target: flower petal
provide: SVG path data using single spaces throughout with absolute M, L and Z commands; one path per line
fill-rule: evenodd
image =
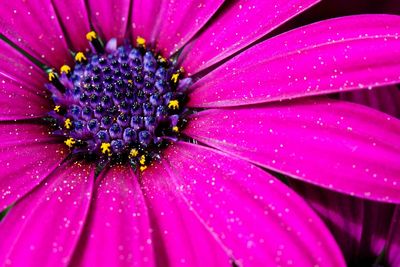
M 141 180 L 143 193 L 148 205 L 148 210 L 153 231 L 151 241 L 155 250 L 156 259 L 159 266 L 180 266 L 184 265 L 191 266 L 223 266 L 230 267 L 230 253 L 227 253 L 224 248 L 213 235 L 209 232 L 207 227 L 197 218 L 183 200 L 177 194 L 178 189 L 172 184 L 170 176 L 166 171 L 163 165 L 157 164 L 144 172 Z
M 79 51 L 85 51 L 89 46 L 88 41 L 85 37 L 86 33 L 90 32 L 89 19 L 85 4 L 85 0 L 70 0 L 66 1 L 62 0 L 53 0 L 54 8 L 57 12 L 58 17 L 64 27 L 65 32 L 72 46 L 69 48 L 76 52 Z
M 394 216 L 393 216 L 390 235 L 388 243 L 387 251 L 389 266 L 399 266 L 400 264 L 400 230 L 399 232 L 400 226 L 400 206 L 398 205 L 397 205 Z
M 41 117 L 49 111 L 49 101 L 46 99 L 47 95 L 44 89 L 44 85 L 45 81 L 44 76 L 44 72 L 34 65 L 10 46 L 4 42 L 0 41 L 0 49 L 2 53 L 0 56 L 0 121 L 9 120 L 15 120 L 38 117 Z
M 2 210 L 18 199 L 22 197 L 40 183 L 48 174 L 52 172 L 67 155 L 64 145 L 55 142 L 57 139 L 49 135 L 47 127 L 31 124 L 6 124 L 2 123 L 0 126 L 0 157 L 0 167 L 1 171 L 0 180 L 0 210 Z
M 89 167 L 79 163 L 67 164 L 62 166 L 49 176 L 46 182 L 42 184 L 28 195 L 17 203 L 0 223 L 0 233 L 2 237 L 2 245 L 0 251 L 0 262 L 5 265 L 20 266 L 37 266 L 38 262 L 42 266 L 67 266 L 81 232 L 89 206 L 94 177 L 93 172 L 89 175 Z
M 178 205 L 180 209 L 190 211 L 192 217 L 197 218 L 209 233 L 231 258 L 245 266 L 273 266 L 277 264 L 287 265 L 310 266 L 323 263 L 327 266 L 340 266 L 344 265 L 340 252 L 329 232 L 316 215 L 298 196 L 278 180 L 250 164 L 244 161 L 227 156 L 214 150 L 196 145 L 183 143 L 178 143 L 165 152 L 164 165 L 171 177 L 161 179 L 145 172 L 142 180 L 151 206 L 159 206 L 159 217 L 165 216 L 164 202 L 150 200 L 164 193 L 168 195 L 169 202 Z M 211 256 L 206 254 L 206 248 L 200 247 L 197 256 L 204 260 Z M 191 233 L 198 237 L 198 233 L 192 230 Z M 187 228 L 192 229 L 191 225 L 186 224 Z
M 68 53 L 68 48 L 65 41 L 62 30 L 57 20 L 57 16 L 50 0 L 26 1 L 20 0 L 3 2 L 0 11 L 0 33 L 4 35 L 20 47 L 37 59 L 52 67 L 59 67 L 68 62 L 72 62 L 72 58 Z
M 93 25 L 97 32 L 101 33 L 101 37 L 105 38 L 104 42 L 106 42 L 112 38 L 118 38 L 121 42 L 125 36 L 129 17 L 130 3 L 132 2 L 129 0 L 121 0 L 105 1 L 89 0 L 90 13 L 90 17 Z
M 137 37 L 141 37 L 152 43 L 154 42 L 155 32 L 157 32 L 157 28 L 155 24 L 156 19 L 158 16 L 161 6 L 162 1 L 158 0 L 135 0 L 133 2 L 132 17 L 131 21 L 133 34 L 133 43 L 135 43 Z
M 320 216 L 331 231 L 342 250 L 347 262 L 349 266 L 363 266 L 363 263 L 370 262 L 372 265 L 385 248 L 389 235 L 390 226 L 396 205 L 365 200 L 345 195 L 298 181 L 290 179 L 289 183 L 310 205 Z
M 242 0 L 230 2 L 213 23 L 208 26 L 194 41 L 186 50 L 182 65 L 189 73 L 195 73 L 222 60 L 254 42 L 291 18 L 302 12 L 313 5 L 319 2 L 319 0 L 289 0 L 285 1 L 275 0 L 262 1 L 254 0 Z
M 336 191 L 368 199 L 400 203 L 400 176 L 400 121 L 382 113 L 362 106 L 344 102 L 316 99 L 318 100 L 291 101 L 267 107 L 258 107 L 243 109 L 219 110 L 209 110 L 194 115 L 184 133 L 206 144 L 236 155 L 281 173 Z
M 395 85 L 387 86 L 382 88 L 378 88 L 370 90 L 360 90 L 340 93 L 338 97 L 339 99 L 351 102 L 362 104 L 384 112 L 397 118 L 400 118 L 400 92 L 399 88 Z
M 400 16 L 386 15 L 360 15 L 328 20 L 303 27 L 278 36 L 253 47 L 217 68 L 194 84 L 189 105 L 193 107 L 210 107 L 233 106 L 266 102 L 312 95 L 391 84 L 400 82 L 400 48 Z
M 154 266 L 154 260 L 153 249 L 151 243 L 151 230 L 145 202 L 136 177 L 129 167 L 116 166 L 113 167 L 101 177 L 97 178 L 99 182 L 94 193 L 93 201 L 83 235 L 79 245 L 72 266 Z
M 198 32 L 217 10 L 222 4 L 224 0 L 209 1 L 203 0 L 185 1 L 187 0 L 170 0 L 168 1 L 163 1 L 161 7 L 160 14 L 158 15 L 159 31 L 157 35 L 157 46 L 165 55 L 169 55 L 178 50 Z

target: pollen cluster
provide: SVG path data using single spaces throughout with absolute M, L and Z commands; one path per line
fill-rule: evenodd
M 87 36 L 88 40 L 92 42 L 93 53 L 86 55 L 81 52 L 75 54 L 76 65 L 72 68 L 65 65 L 60 68 L 60 75 L 53 71 L 49 71 L 49 81 L 48 88 L 52 93 L 54 104 L 54 110 L 49 113 L 54 129 L 54 134 L 63 136 L 65 145 L 71 149 L 72 153 L 103 160 L 128 160 L 139 169 L 144 170 L 148 165 L 168 143 L 177 139 L 184 122 L 186 96 L 184 92 L 188 83 L 183 77 L 183 70 L 167 59 L 147 48 L 143 38 L 138 39 L 138 45 L 134 47 L 127 45 L 104 49 L 95 33 L 91 32 Z

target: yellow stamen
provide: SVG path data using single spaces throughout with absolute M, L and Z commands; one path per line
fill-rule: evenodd
M 70 119 L 68 118 L 67 118 L 64 123 L 64 125 L 66 129 L 70 129 L 72 125 L 72 123 Z
M 169 108 L 171 108 L 175 110 L 175 109 L 179 109 L 179 101 L 177 100 L 171 100 L 170 102 L 169 100 L 168 107 Z
M 137 45 L 140 46 L 145 47 L 146 45 L 146 40 L 143 38 L 139 36 L 138 36 L 136 40 Z
M 140 166 L 140 171 L 142 171 L 142 172 L 147 169 L 147 166 Z
M 95 31 L 91 31 L 86 34 L 86 39 L 89 41 L 94 41 L 92 40 L 97 39 L 97 35 Z
M 60 112 L 60 110 L 61 106 L 57 105 L 54 107 L 54 111 L 58 112 L 56 113 Z
M 102 143 L 100 148 L 101 148 L 103 154 L 107 154 L 106 153 L 109 155 L 111 155 L 111 149 L 110 151 L 111 144 L 109 143 Z
M 172 126 L 172 130 L 175 132 L 179 132 L 179 130 L 178 126 L 174 126 L 173 128 Z
M 55 73 L 52 71 L 48 73 L 48 78 L 50 82 L 54 80 L 57 76 L 56 77 L 56 73 Z
M 142 165 L 144 165 L 146 162 L 145 154 L 144 156 L 143 154 L 140 158 L 139 163 Z
M 75 141 L 73 138 L 69 138 L 63 142 L 67 145 L 67 146 L 71 148 L 76 142 Z
M 128 80 L 128 83 L 132 84 L 133 81 L 132 80 Z
M 71 70 L 71 68 L 67 65 L 63 65 L 60 69 L 60 73 L 62 73 L 69 74 Z
M 138 151 L 137 149 L 131 149 L 129 157 L 130 156 L 132 158 L 137 156 L 139 152 Z
M 79 52 L 75 55 L 75 60 L 78 62 L 86 61 L 87 59 L 84 54 L 85 53 Z
M 160 55 L 159 54 L 158 58 L 160 62 L 165 63 L 166 61 L 166 59 Z
M 171 79 L 174 83 L 178 83 L 177 82 L 179 78 L 180 73 L 179 72 L 174 74 L 173 74 L 171 78 Z

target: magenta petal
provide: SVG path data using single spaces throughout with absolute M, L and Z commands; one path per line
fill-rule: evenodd
M 369 201 L 345 195 L 298 181 L 290 180 L 289 183 L 294 186 L 295 190 L 308 202 L 324 221 L 331 231 L 342 250 L 348 263 L 352 266 L 364 261 L 369 261 L 374 262 L 380 255 L 385 248 L 390 233 L 389 232 L 395 206 L 392 204 L 382 203 Z M 393 232 L 394 236 L 397 233 Z
M 87 224 L 82 237 L 80 245 L 77 248 L 76 259 L 74 259 L 73 266 L 154 266 L 154 260 L 153 249 L 151 241 L 151 230 L 145 202 L 136 177 L 130 167 L 114 166 L 101 177 L 97 178 L 99 182 L 95 190 Z
M 211 110 L 202 112 L 193 116 L 184 132 L 188 135 L 209 145 L 285 174 L 333 190 L 338 191 L 368 199 L 400 203 L 400 121 L 383 113 L 359 105 L 343 102 L 318 99 L 315 101 L 294 101 L 283 104 L 266 107 L 224 110 Z
M 399 232 L 400 226 L 400 206 L 398 205 L 397 205 L 394 216 L 393 215 L 392 224 L 390 230 L 391 230 L 386 253 L 388 256 L 388 261 L 391 267 L 392 266 L 400 266 L 400 230 Z
M 157 262 L 159 266 L 178 266 L 185 264 L 188 266 L 223 266 L 230 267 L 230 254 L 218 241 L 204 224 L 197 217 L 191 210 L 180 196 L 178 196 L 180 188 L 173 184 L 169 174 L 167 173 L 162 164 L 158 164 L 150 168 L 143 173 L 142 181 L 142 189 L 148 205 L 148 210 L 151 221 L 152 230 L 152 243 L 154 247 Z
M 78 241 L 86 216 L 90 201 L 94 177 L 93 173 L 89 175 L 89 167 L 81 164 L 66 164 L 50 175 L 45 183 L 33 191 L 14 206 L 0 224 L 0 234 L 2 238 L 2 245 L 0 251 L 0 262 L 7 265 L 18 266 L 66 266 L 68 263 Z
M 145 38 L 148 42 L 153 43 L 155 38 L 155 32 L 157 32 L 157 28 L 155 24 L 156 19 L 158 16 L 161 6 L 162 1 L 158 0 L 133 0 L 132 18 L 131 22 L 133 34 L 133 43 L 135 43 L 137 37 Z
M 171 0 L 167 1 L 163 1 L 160 12 L 158 16 L 159 30 L 157 37 L 157 45 L 162 52 L 167 55 L 171 54 L 179 49 L 192 37 L 196 34 L 199 30 L 211 17 L 221 5 L 225 1 L 221 0 L 208 1 L 202 0 L 186 1 L 188 0 Z
M 2 141 L 0 144 L 0 168 L 1 172 L 0 179 L 0 210 L 2 210 L 24 195 L 37 185 L 51 172 L 55 169 L 58 165 L 67 155 L 63 144 L 57 143 L 54 137 L 49 136 L 47 127 L 30 124 L 3 124 L 0 124 L 0 138 Z
M 91 21 L 93 25 L 97 32 L 101 33 L 101 37 L 105 38 L 104 42 L 106 42 L 112 38 L 116 38 L 121 41 L 125 37 L 128 20 L 129 18 L 130 0 L 119 0 L 107 1 L 89 0 L 89 3 L 91 15 Z
M 68 54 L 68 50 L 63 33 L 57 19 L 57 16 L 50 0 L 26 1 L 20 0 L 14 1 L 4 1 L 0 10 L 0 33 L 4 35 L 20 47 L 36 58 L 52 67 L 58 67 L 72 60 L 71 56 Z
M 62 0 L 53 0 L 55 10 L 56 10 L 58 15 L 61 22 L 64 26 L 64 29 L 72 46 L 70 49 L 74 51 L 85 51 L 89 46 L 88 41 L 85 36 L 90 30 L 89 19 L 85 4 L 85 0 L 70 0 L 66 1 Z
M 311 266 L 322 264 L 326 266 L 344 266 L 341 254 L 329 232 L 316 215 L 305 203 L 300 197 L 276 179 L 245 161 L 227 156 L 214 150 L 191 144 L 178 143 L 165 152 L 164 165 L 171 177 L 154 177 L 151 168 L 143 177 L 144 189 L 151 206 L 156 206 L 156 215 L 158 219 L 164 217 L 164 223 L 171 224 L 175 221 L 169 210 L 169 206 L 176 205 L 180 211 L 185 211 L 187 215 L 182 217 L 186 229 L 190 229 L 190 234 L 198 238 L 199 234 L 186 219 L 190 217 L 197 218 L 208 232 L 208 236 L 212 238 L 225 252 L 232 259 L 246 266 L 274 266 L 278 265 Z M 198 244 L 193 252 L 199 258 L 211 264 L 212 256 L 208 254 L 208 248 Z M 164 194 L 165 201 L 160 203 L 159 198 Z M 206 266 L 220 266 L 215 264 Z
M 400 118 L 400 92 L 399 88 L 395 85 L 387 86 L 381 88 L 375 88 L 371 90 L 361 90 L 339 93 L 339 99 L 351 102 L 362 104 L 384 112 L 397 118 Z
M 30 62 L 24 57 L 17 52 L 10 46 L 4 42 L 0 42 L 0 50 L 4 53 L 0 57 L 0 121 L 9 120 L 15 120 L 31 118 L 42 117 L 50 110 L 49 105 L 48 96 L 45 91 L 44 86 L 44 72 Z
M 201 33 L 188 48 L 184 53 L 185 57 L 182 63 L 183 67 L 190 73 L 194 73 L 222 60 L 257 40 L 288 20 L 320 1 L 318 0 L 288 0 L 284 1 L 276 0 L 261 1 L 257 0 L 240 0 L 227 4 L 228 7 L 218 16 L 216 20 Z
M 299 28 L 266 41 L 248 50 L 229 61 L 207 75 L 194 84 L 189 105 L 196 107 L 209 107 L 232 106 L 273 101 L 360 88 L 391 84 L 400 82 L 400 47 L 400 16 L 384 15 L 360 15 L 328 20 Z
M 44 84 L 47 83 L 47 78 L 44 71 L 34 64 L 21 54 L 5 42 L 0 41 L 0 51 L 3 53 L 0 53 L 0 75 L 5 76 L 9 79 L 14 81 L 24 87 L 28 88 L 34 88 L 37 92 L 41 91 L 40 89 L 44 88 Z

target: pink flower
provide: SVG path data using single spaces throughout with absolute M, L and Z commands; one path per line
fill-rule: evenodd
M 0 262 L 13 265 L 162 266 L 169 265 L 210 266 L 249 265 L 345 266 L 343 257 L 332 236 L 319 218 L 296 193 L 267 171 L 273 171 L 335 191 L 371 200 L 399 203 L 400 143 L 400 123 L 397 119 L 365 107 L 315 96 L 364 87 L 390 85 L 400 82 L 400 17 L 391 15 L 365 15 L 329 20 L 300 28 L 254 44 L 258 40 L 291 18 L 317 2 L 312 0 L 272 1 L 129 1 L 42 1 L 33 3 L 9 1 L 0 9 L 1 56 L 0 61 L 0 91 L 1 149 L 0 208 L 12 207 L 0 225 L 2 239 Z M 70 51 L 84 51 L 89 48 L 85 35 L 93 30 L 88 36 L 94 53 L 74 54 L 77 65 L 69 71 L 64 67 L 59 77 L 54 71 L 64 65 L 74 66 Z M 43 86 L 47 81 L 44 64 L 54 69 L 48 73 L 52 85 Z M 109 41 L 104 49 L 96 34 Z M 130 97 L 142 105 L 138 108 L 128 101 Z M 137 49 L 122 43 L 127 42 L 134 45 L 137 40 Z M 106 77 L 110 70 L 114 71 L 110 79 Z M 104 114 L 112 118 L 107 123 Z M 190 99 L 185 103 L 184 94 Z

